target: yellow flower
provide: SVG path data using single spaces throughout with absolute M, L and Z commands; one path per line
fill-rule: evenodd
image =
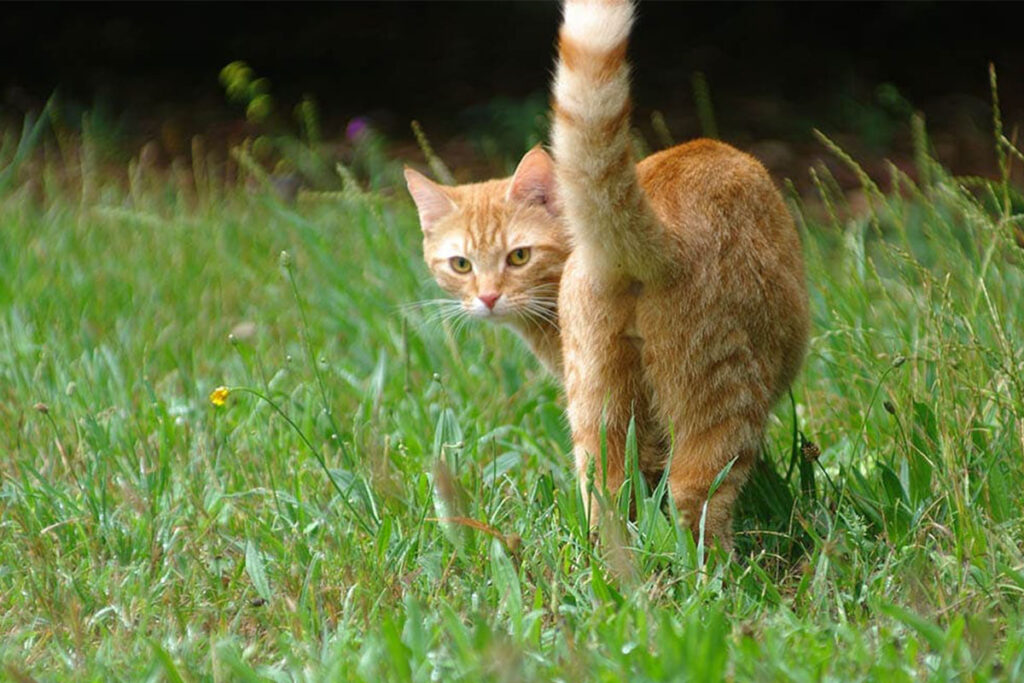
M 219 386 L 210 393 L 209 399 L 212 404 L 218 407 L 223 407 L 230 392 L 228 388 L 224 386 Z

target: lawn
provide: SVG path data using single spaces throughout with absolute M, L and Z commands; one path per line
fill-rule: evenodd
M 125 168 L 110 169 L 89 133 L 7 130 L 0 156 L 0 676 L 26 680 L 875 680 L 1024 678 L 1024 264 L 1022 198 L 1008 178 L 1023 159 L 996 125 L 992 179 L 952 177 L 933 160 L 919 124 L 914 179 L 893 166 L 891 177 L 864 181 L 852 205 L 822 164 L 808 171 L 817 193 L 786 192 L 803 237 L 813 309 L 813 333 L 805 369 L 769 426 L 760 466 L 737 511 L 737 552 L 729 561 L 676 527 L 660 492 L 629 484 L 641 498 L 635 519 L 621 515 L 590 537 L 577 492 L 559 388 L 510 332 L 481 324 L 452 327 L 427 302 L 440 296 L 420 259 L 418 220 L 400 182 L 401 163 L 368 144 L 354 166 L 317 175 L 318 191 L 282 198 L 246 145 L 227 168 L 196 143 L 192 163 L 158 168 L 142 155 Z M 319 151 L 299 139 L 278 145 L 280 154 L 314 161 Z M 822 138 L 822 152 L 853 168 L 852 161 Z

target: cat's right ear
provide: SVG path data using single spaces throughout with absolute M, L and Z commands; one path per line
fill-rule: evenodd
M 404 171 L 407 187 L 417 207 L 422 230 L 426 235 L 433 229 L 437 222 L 457 207 L 442 187 L 406 165 Z
M 552 216 L 557 216 L 561 211 L 556 184 L 554 162 L 538 143 L 522 159 L 517 167 L 510 183 L 506 199 L 531 204 L 544 206 Z

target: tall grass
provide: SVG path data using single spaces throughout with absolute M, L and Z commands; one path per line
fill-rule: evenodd
M 191 166 L 166 174 L 139 160 L 125 178 L 90 165 L 90 140 L 27 139 L 35 128 L 7 132 L 0 150 L 0 227 L 0 631 L 0 662 L 11 679 L 326 680 L 816 680 L 1023 677 L 1024 417 L 1022 326 L 1021 198 L 1010 179 L 1017 152 L 996 119 L 997 178 L 953 178 L 933 159 L 919 121 L 916 180 L 894 167 L 882 188 L 824 136 L 821 144 L 859 172 L 868 210 L 854 210 L 824 167 L 813 169 L 816 197 L 789 196 L 805 245 L 815 329 L 805 370 L 767 432 L 760 469 L 740 502 L 735 561 L 701 560 L 703 549 L 674 523 L 662 488 L 647 492 L 642 476 L 627 483 L 640 497 L 635 516 L 612 514 L 592 540 L 575 485 L 558 389 L 508 332 L 482 325 L 457 331 L 407 303 L 437 296 L 421 261 L 414 209 L 401 192 L 370 192 L 398 179 L 398 160 L 339 167 L 338 191 L 281 199 L 244 146 L 228 174 L 196 142 Z M 219 409 L 207 397 L 220 385 L 236 388 Z

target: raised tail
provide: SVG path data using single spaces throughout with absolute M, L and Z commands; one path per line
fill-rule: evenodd
M 634 4 L 625 0 L 566 0 L 559 38 L 559 53 L 553 90 L 553 147 L 560 193 L 575 249 L 582 250 L 592 272 L 608 276 L 623 275 L 643 279 L 656 273 L 665 254 L 664 231 L 651 210 L 638 183 L 631 143 L 631 108 L 629 70 L 626 55 L 630 30 L 634 19 Z

